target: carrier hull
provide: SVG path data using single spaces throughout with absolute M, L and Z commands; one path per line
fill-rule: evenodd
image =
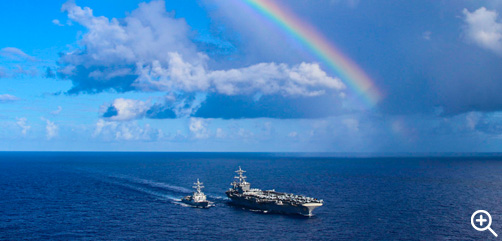
M 254 210 L 260 210 L 273 213 L 290 214 L 295 214 L 305 216 L 309 216 L 307 217 L 313 216 L 313 210 L 318 207 L 323 205 L 320 203 L 316 203 L 294 204 L 278 204 L 277 202 L 273 201 L 258 202 L 252 199 L 248 198 L 244 196 L 236 196 L 231 193 L 227 192 L 227 195 L 230 199 L 232 204 Z

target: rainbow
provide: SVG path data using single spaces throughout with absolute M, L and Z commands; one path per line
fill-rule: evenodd
M 357 93 L 363 97 L 370 106 L 375 105 L 382 97 L 382 95 L 371 79 L 358 65 L 345 55 L 332 44 L 320 33 L 312 26 L 303 21 L 290 12 L 285 8 L 276 4 L 269 0 L 244 0 L 244 2 L 261 13 L 274 22 L 294 37 L 309 49 L 328 66 L 335 71 L 346 84 Z

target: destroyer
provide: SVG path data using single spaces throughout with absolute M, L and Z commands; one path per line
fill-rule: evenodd
M 182 202 L 191 205 L 195 207 L 204 208 L 208 208 L 212 206 L 213 206 L 213 202 L 211 202 L 206 199 L 206 195 L 200 190 L 205 187 L 201 185 L 204 184 L 198 180 L 198 178 L 196 184 L 195 182 L 193 188 L 197 190 L 191 196 L 187 196 L 182 199 Z
M 296 214 L 307 216 L 311 216 L 314 209 L 323 205 L 323 200 L 318 200 L 314 198 L 286 193 L 277 192 L 274 190 L 268 190 L 264 191 L 256 188 L 251 189 L 250 184 L 243 175 L 245 171 L 240 168 L 235 172 L 239 175 L 235 177 L 235 181 L 231 183 L 232 187 L 226 193 L 226 194 L 236 206 L 237 205 L 252 209 L 256 209 L 266 211 L 279 213 Z

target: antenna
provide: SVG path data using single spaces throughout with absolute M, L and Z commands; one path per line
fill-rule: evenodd
M 246 180 L 244 179 L 248 178 L 242 174 L 246 172 L 247 171 L 242 170 L 240 166 L 239 165 L 239 169 L 236 171 L 235 172 L 239 175 L 234 177 L 234 178 L 239 180 L 239 183 L 246 183 Z
M 205 187 L 201 185 L 204 184 L 198 180 L 200 179 L 197 179 L 197 182 L 193 184 L 195 185 L 197 185 L 192 187 L 196 189 L 198 193 L 200 193 L 202 188 L 203 188 Z

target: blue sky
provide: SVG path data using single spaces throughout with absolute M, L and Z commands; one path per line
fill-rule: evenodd
M 225 1 L 206 0 L 190 1 L 22 1 L 0 3 L 0 151 L 45 150 L 78 151 L 219 151 L 383 152 L 495 152 L 501 150 L 502 136 L 502 0 L 467 1 L 368 1 L 364 0 L 274 1 L 313 27 L 369 75 L 384 96 L 374 105 L 365 105 L 358 94 L 339 73 L 330 69 L 296 38 L 259 12 L 237 0 Z

